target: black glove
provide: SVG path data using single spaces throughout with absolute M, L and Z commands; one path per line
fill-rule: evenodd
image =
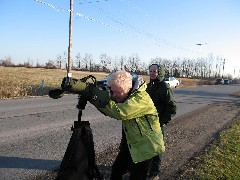
M 49 97 L 55 99 L 61 98 L 64 94 L 64 90 L 58 89 L 53 89 L 55 90 L 50 90 L 49 93 Z

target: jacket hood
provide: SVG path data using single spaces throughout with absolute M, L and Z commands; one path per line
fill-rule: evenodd
M 138 77 L 140 76 L 136 77 L 133 79 L 133 87 L 131 91 L 132 94 L 133 92 L 138 90 L 143 88 L 140 88 L 144 83 L 145 82 L 142 77 Z
M 163 65 L 159 65 L 158 75 L 157 78 L 159 81 L 163 81 L 165 76 L 165 69 Z

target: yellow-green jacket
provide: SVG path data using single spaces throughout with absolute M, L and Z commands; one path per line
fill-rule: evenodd
M 139 87 L 139 88 L 134 90 L 130 95 L 126 101 L 122 103 L 115 103 L 114 101 L 110 100 L 107 105 L 103 108 L 97 108 L 101 111 L 106 115 L 119 120 L 122 120 L 123 126 L 127 141 L 129 150 L 133 161 L 135 163 L 141 162 L 151 158 L 164 152 L 165 148 L 164 144 L 163 137 L 160 127 L 159 120 L 155 106 L 150 97 L 146 91 L 146 82 Z

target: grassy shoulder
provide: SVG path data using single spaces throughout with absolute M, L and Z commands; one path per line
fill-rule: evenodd
M 235 123 L 231 125 L 228 129 L 220 133 L 219 138 L 212 144 L 200 155 L 196 157 L 191 161 L 190 165 L 187 165 L 183 171 L 178 179 L 240 179 L 240 118 L 239 116 Z

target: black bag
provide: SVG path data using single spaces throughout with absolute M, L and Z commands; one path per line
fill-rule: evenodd
M 92 131 L 90 127 L 90 123 L 87 121 L 81 121 L 82 110 L 84 109 L 87 102 L 88 101 L 79 100 L 79 102 L 77 106 L 79 109 L 78 121 L 74 121 L 74 125 L 71 129 L 73 132 L 71 137 L 67 148 L 62 161 L 60 167 L 57 178 L 57 180 L 100 180 L 102 179 L 95 161 L 95 152 L 94 147 L 93 136 Z

